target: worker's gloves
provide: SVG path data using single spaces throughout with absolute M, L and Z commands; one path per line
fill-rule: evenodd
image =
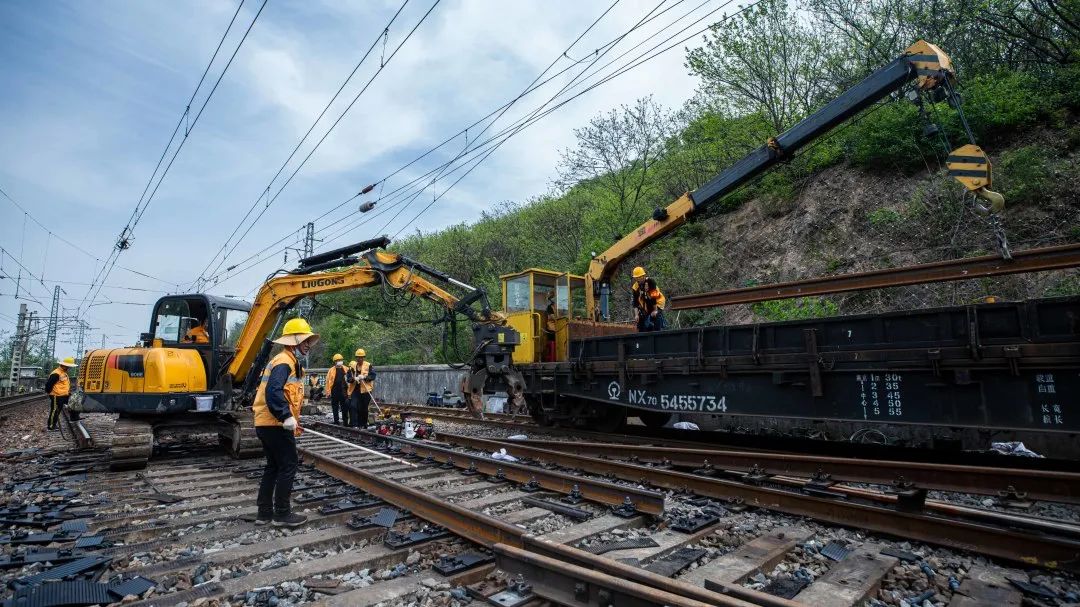
M 297 421 L 294 417 L 289 416 L 283 423 L 283 428 L 289 431 L 294 431 L 297 426 Z

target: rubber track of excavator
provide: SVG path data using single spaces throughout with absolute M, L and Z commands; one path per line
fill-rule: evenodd
M 154 436 L 152 424 L 144 421 L 121 418 L 116 421 L 110 446 L 110 470 L 132 470 L 145 468 L 153 452 Z

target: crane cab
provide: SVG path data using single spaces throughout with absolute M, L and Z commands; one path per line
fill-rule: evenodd
M 520 334 L 522 343 L 514 349 L 513 362 L 519 364 L 562 361 L 568 359 L 570 328 L 573 321 L 585 319 L 585 282 L 582 276 L 542 269 L 532 268 L 520 272 L 499 276 L 502 283 L 502 305 L 508 324 Z

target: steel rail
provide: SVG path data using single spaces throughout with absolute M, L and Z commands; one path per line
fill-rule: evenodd
M 756 604 L 635 568 L 565 545 L 553 548 L 551 544 L 531 536 L 523 529 L 481 513 L 470 510 L 384 477 L 366 471 L 305 447 L 299 447 L 298 452 L 318 469 L 385 501 L 483 546 L 505 553 L 514 553 L 513 549 L 534 551 L 549 556 L 553 552 L 569 555 L 569 560 L 553 563 L 532 558 L 534 564 L 546 563 L 563 575 L 602 586 L 612 584 L 609 590 L 631 591 L 640 596 L 662 596 L 664 600 L 678 598 L 673 604 L 686 606 L 709 605 L 732 607 L 747 607 Z M 797 607 L 797 603 L 788 601 L 785 607 Z M 589 572 L 600 572 L 601 576 L 591 576 Z M 537 570 L 550 571 L 547 567 L 539 566 Z M 769 605 L 785 605 L 771 600 Z M 657 595 L 656 590 L 670 595 Z M 641 586 L 633 589 L 625 584 Z
M 1031 565 L 1080 572 L 1080 540 L 951 519 L 936 515 L 908 512 L 876 505 L 850 502 L 843 499 L 821 497 L 722 479 L 530 447 L 511 441 L 497 441 L 472 437 L 454 437 L 454 443 L 471 448 L 487 450 L 504 448 L 512 455 L 584 470 L 597 475 L 605 475 L 677 491 L 688 491 L 701 496 L 723 499 L 738 498 L 750 505 L 800 516 L 806 516 L 826 522 L 981 553 Z
M 1018 273 L 1036 272 L 1080 267 L 1080 244 L 1063 245 L 1013 252 L 1011 261 L 996 255 L 988 255 L 834 276 L 830 276 L 696 294 L 669 297 L 672 310 L 694 309 L 863 290 L 969 279 Z
M 1011 489 L 1032 499 L 1080 504 L 1080 473 L 993 467 L 802 455 L 717 449 L 661 447 L 603 443 L 523 440 L 514 443 L 559 451 L 569 451 L 584 455 L 625 459 L 690 468 L 715 468 L 718 472 L 730 470 L 757 474 L 806 476 L 826 480 L 822 475 L 828 475 L 832 480 L 884 484 L 909 482 L 920 488 L 945 491 L 996 495 Z M 452 442 L 459 436 L 445 434 Z
M 385 436 L 369 431 L 352 428 L 343 428 L 322 422 L 310 424 L 329 434 L 347 435 L 372 441 L 389 440 L 409 447 L 408 454 L 426 458 L 464 470 L 474 469 L 476 473 L 491 476 L 501 475 L 507 480 L 522 483 L 534 481 L 544 488 L 566 494 L 577 488 L 585 499 L 613 506 L 623 505 L 629 500 L 638 512 L 645 514 L 658 515 L 664 512 L 664 497 L 662 493 L 608 482 L 583 479 L 574 475 L 556 471 L 541 469 L 517 463 L 493 459 L 487 456 L 476 456 L 414 440 L 393 436 Z

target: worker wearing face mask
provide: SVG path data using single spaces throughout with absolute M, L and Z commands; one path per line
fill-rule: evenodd
M 302 432 L 299 422 L 300 412 L 303 401 L 303 370 L 298 357 L 305 357 L 319 338 L 303 318 L 294 318 L 285 323 L 281 336 L 273 342 L 284 347 L 265 367 L 253 405 L 255 430 L 265 452 L 266 462 L 257 497 L 257 525 L 264 525 L 272 522 L 274 526 L 297 527 L 307 522 L 305 516 L 291 512 L 291 493 L 298 461 L 295 437 Z

